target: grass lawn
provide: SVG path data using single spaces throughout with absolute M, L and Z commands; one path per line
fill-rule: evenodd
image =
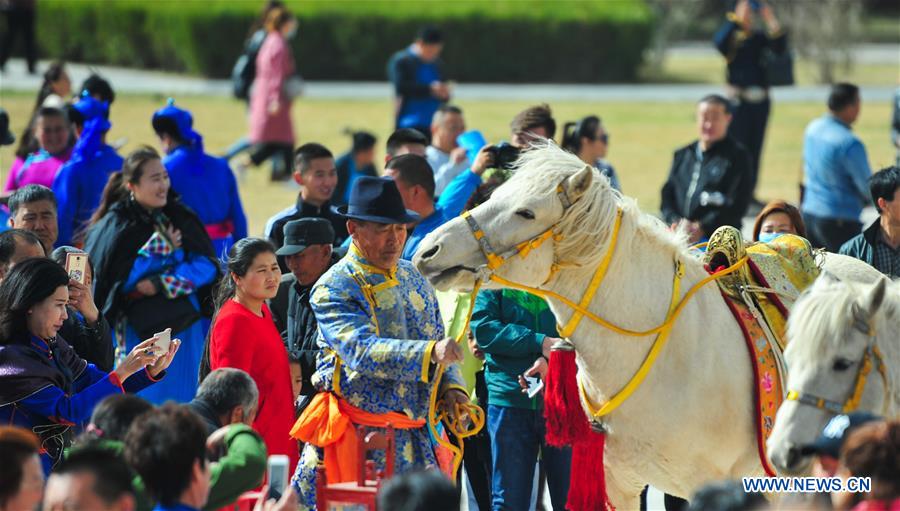
M 609 158 L 619 173 L 625 193 L 637 198 L 645 211 L 658 211 L 659 192 L 668 172 L 673 150 L 695 139 L 692 103 L 598 103 L 557 102 L 552 105 L 558 124 L 589 114 L 601 115 L 611 136 Z M 764 152 L 759 195 L 762 199 L 781 198 L 796 201 L 802 170 L 802 140 L 804 127 L 812 119 L 822 114 L 825 105 L 818 103 L 775 104 L 770 120 Z M 301 100 L 295 104 L 293 113 L 298 142 L 319 141 L 338 154 L 349 149 L 349 138 L 342 134 L 343 128 L 368 129 L 378 135 L 380 151 L 391 128 L 391 104 L 387 98 L 383 101 Z M 224 98 L 183 97 L 177 103 L 193 112 L 197 129 L 204 137 L 204 144 L 209 152 L 218 153 L 247 131 L 243 104 Z M 110 139 L 128 138 L 123 154 L 143 143 L 156 144 L 150 121 L 152 112 L 164 105 L 164 97 L 121 95 L 113 106 Z M 269 184 L 267 167 L 250 172 L 240 188 L 250 221 L 251 233 L 261 233 L 268 217 L 293 203 L 298 189 L 281 183 Z M 894 162 L 894 151 L 889 141 L 890 104 L 866 103 L 855 129 L 866 145 L 871 165 L 876 169 Z M 459 103 L 465 112 L 468 127 L 481 130 L 489 141 L 497 141 L 508 137 L 508 121 L 530 102 L 472 101 Z M 33 96 L 3 93 L 0 105 L 10 113 L 13 131 L 19 135 L 32 106 Z M 3 183 L 13 159 L 11 148 L 5 147 L 0 150 L 0 165 Z

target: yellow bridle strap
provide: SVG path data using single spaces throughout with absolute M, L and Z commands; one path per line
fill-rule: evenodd
M 881 377 L 882 384 L 885 394 L 882 409 L 882 414 L 887 413 L 888 399 L 888 387 L 886 370 L 882 355 L 877 346 L 872 346 L 865 354 L 856 378 L 852 394 L 844 404 L 800 391 L 790 390 L 784 398 L 789 401 L 794 401 L 834 413 L 851 413 L 857 410 L 867 383 L 868 376 L 871 372 L 874 357 L 877 371 Z
M 667 340 L 672 330 L 673 323 L 670 323 L 668 328 L 659 333 L 650 350 L 638 370 L 621 390 L 602 405 L 599 409 L 595 407 L 586 394 L 582 381 L 578 379 L 578 386 L 584 403 L 593 417 L 601 417 L 610 413 L 616 409 L 632 395 L 635 390 L 642 384 L 656 360 Z M 667 314 L 672 315 L 677 305 L 680 294 L 680 284 L 684 274 L 683 266 L 680 262 L 676 262 L 675 274 L 673 278 L 672 296 Z
M 618 209 L 612 233 L 609 247 L 597 268 L 592 279 L 579 304 L 580 309 L 586 310 L 603 281 L 616 247 L 623 216 L 623 209 Z M 580 310 L 575 310 L 567 323 L 562 328 L 558 328 L 560 338 L 568 338 L 574 333 L 578 326 L 584 315 Z
M 524 259 L 533 250 L 538 248 L 549 239 L 553 238 L 557 240 L 560 239 L 553 234 L 553 227 L 547 230 L 531 239 L 515 245 L 513 249 L 502 255 L 497 254 L 485 235 L 483 230 L 472 216 L 469 211 L 465 211 L 460 215 L 467 223 L 487 262 L 487 267 L 492 270 L 495 270 L 503 265 L 510 258 L 516 255 Z
M 429 407 L 427 424 L 432 436 L 439 444 L 453 453 L 452 480 L 456 481 L 459 468 L 463 458 L 464 450 L 464 439 L 475 435 L 483 429 L 485 422 L 485 412 L 475 404 L 470 403 L 463 405 L 456 403 L 451 414 L 443 400 L 437 399 L 445 367 L 440 364 L 436 368 L 431 392 L 429 398 Z M 467 335 L 477 295 L 481 284 L 480 280 L 476 280 L 471 296 L 465 323 L 455 339 L 457 343 L 462 344 Z M 442 421 L 444 421 L 447 431 L 459 439 L 459 447 L 445 440 L 436 429 L 436 425 Z M 470 425 L 464 424 L 464 417 L 469 417 Z
M 516 283 L 495 275 L 488 277 L 493 281 L 508 287 L 529 292 L 546 299 L 551 298 L 557 300 L 602 326 L 619 334 L 634 337 L 642 337 L 657 334 L 670 327 L 678 317 L 694 294 L 707 284 L 739 270 L 746 263 L 749 257 L 745 256 L 729 267 L 706 277 L 693 286 L 685 295 L 663 323 L 646 331 L 636 331 L 620 327 L 600 317 L 586 308 L 555 292 L 541 289 Z

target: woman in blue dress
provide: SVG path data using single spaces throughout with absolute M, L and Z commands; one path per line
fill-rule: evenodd
M 197 385 L 198 369 L 211 312 L 210 290 L 220 272 L 211 241 L 198 216 L 182 204 L 171 188 L 167 172 L 155 150 L 144 146 L 131 153 L 123 165 L 122 171 L 113 175 L 106 186 L 100 206 L 93 217 L 85 248 L 94 263 L 97 283 L 95 300 L 107 319 L 115 325 L 119 353 L 124 353 L 143 339 L 171 327 L 171 336 L 182 340 L 179 358 L 169 367 L 167 380 L 141 392 L 142 397 L 158 404 L 168 400 L 187 402 L 193 398 Z

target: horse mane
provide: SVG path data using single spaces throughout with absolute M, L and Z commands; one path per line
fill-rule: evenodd
M 624 196 L 610 186 L 609 179 L 593 167 L 593 178 L 590 188 L 568 208 L 556 226 L 556 231 L 563 236 L 556 246 L 562 263 L 580 266 L 592 266 L 598 264 L 605 252 L 601 248 L 609 244 L 617 208 L 622 208 L 625 217 L 633 218 L 638 232 L 680 254 L 687 255 L 686 233 L 681 230 L 671 231 L 658 218 L 641 212 L 635 200 Z M 512 176 L 507 184 L 516 186 L 516 192 L 541 195 L 555 194 L 556 188 L 563 180 L 585 168 L 586 164 L 575 155 L 560 148 L 551 140 L 542 140 L 532 144 L 531 149 L 523 153 L 514 166 Z
M 826 360 L 831 358 L 839 349 L 844 341 L 852 332 L 855 323 L 854 310 L 857 300 L 869 286 L 855 282 L 836 280 L 823 274 L 799 297 L 791 312 L 787 327 L 789 338 L 807 338 L 810 342 L 789 344 L 788 348 L 793 356 L 799 357 L 803 360 Z M 872 320 L 877 337 L 882 338 L 900 323 L 900 283 L 889 281 L 884 301 Z

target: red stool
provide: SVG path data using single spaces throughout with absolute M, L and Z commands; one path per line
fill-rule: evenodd
M 388 479 L 393 476 L 394 468 L 395 442 L 394 428 L 389 423 L 385 433 L 373 431 L 367 433 L 365 427 L 361 426 L 357 427 L 359 468 L 356 481 L 331 484 L 326 483 L 325 467 L 320 465 L 317 469 L 316 493 L 317 497 L 317 511 L 330 511 L 330 505 L 342 505 L 353 504 L 364 505 L 368 511 L 377 511 L 376 497 L 383 479 Z M 384 450 L 386 454 L 386 462 L 384 471 L 376 471 L 374 461 L 367 460 L 367 453 L 373 450 Z

